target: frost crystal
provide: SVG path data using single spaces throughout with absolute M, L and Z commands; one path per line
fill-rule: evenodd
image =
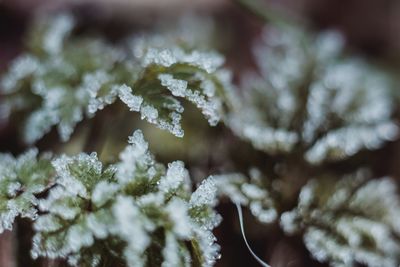
M 176 239 L 172 234 L 168 234 L 166 237 L 166 245 L 163 251 L 164 261 L 161 267 L 165 267 L 184 266 L 181 264 L 179 244 Z
M 62 14 L 55 19 L 52 26 L 48 30 L 44 38 L 44 42 L 43 46 L 46 51 L 51 54 L 56 54 L 60 53 L 63 46 L 63 39 L 70 33 L 73 28 L 74 24 L 74 20 L 70 15 Z
M 284 32 L 274 29 L 266 29 L 263 39 L 255 48 L 255 55 L 261 75 L 250 74 L 243 79 L 243 95 L 240 100 L 233 103 L 233 112 L 228 119 L 228 124 L 238 136 L 251 142 L 254 147 L 271 154 L 290 153 L 296 150 L 304 151 L 304 158 L 311 163 L 317 164 L 324 161 L 345 159 L 364 149 L 377 149 L 386 141 L 397 138 L 398 128 L 391 118 L 393 106 L 390 96 L 391 82 L 385 74 L 358 58 L 343 57 L 343 39 L 339 33 L 333 32 L 324 33 L 314 37 L 297 28 L 289 28 Z
M 179 161 L 174 161 L 176 162 L 169 163 L 167 172 L 165 176 L 161 178 L 159 185 L 159 188 L 161 191 L 168 192 L 172 191 L 176 189 L 183 184 L 188 181 L 188 173 L 184 166 L 183 162 Z
M 140 108 L 143 101 L 143 98 L 139 96 L 136 96 L 132 94 L 132 89 L 129 87 L 125 85 L 122 85 L 119 89 L 119 96 L 121 100 L 122 101 L 129 107 L 131 111 L 140 111 Z
M 148 150 L 148 146 L 141 131 L 136 131 L 129 139 L 129 145 L 120 153 L 120 163 L 106 167 L 98 160 L 95 153 L 88 155 L 83 153 L 73 157 L 62 156 L 52 161 L 55 172 L 55 185 L 50 189 L 47 197 L 39 201 L 40 216 L 34 225 L 35 233 L 31 254 L 35 258 L 42 256 L 50 258 L 64 258 L 73 266 L 102 266 L 105 261 L 115 261 L 130 267 L 143 266 L 151 266 L 155 259 L 149 257 L 157 257 L 161 266 L 190 266 L 190 262 L 196 262 L 201 266 L 211 266 L 219 256 L 219 246 L 215 244 L 216 240 L 212 233 L 213 228 L 220 222 L 220 217 L 213 209 L 215 190 L 211 190 L 210 180 L 205 181 L 191 197 L 189 175 L 182 162 L 176 161 L 169 164 L 167 170 L 162 164 L 158 164 Z M 14 188 L 10 186 L 9 191 L 14 192 Z M 190 253 L 196 249 L 196 254 Z
M 179 237 L 179 238 L 188 239 L 191 237 L 192 231 L 191 223 L 191 219 L 188 212 L 189 211 L 189 207 L 187 203 L 180 199 L 176 198 L 175 198 L 169 202 L 166 208 L 172 221 L 174 225 L 173 231 L 175 235 Z
M 53 180 L 53 169 L 50 163 L 50 159 L 49 155 L 44 155 L 38 159 L 38 150 L 32 149 L 17 158 L 7 154 L 0 154 L 0 234 L 5 230 L 11 230 L 14 221 L 17 216 L 26 217 L 33 219 L 37 218 L 36 206 L 38 203 L 37 194 L 42 192 L 50 186 Z
M 103 70 L 100 70 L 93 73 L 84 74 L 86 75 L 83 78 L 82 89 L 87 92 L 90 96 L 88 107 L 88 113 L 94 113 L 98 110 L 104 109 L 105 105 L 110 104 L 114 102 L 116 97 L 116 89 L 112 88 L 110 93 L 102 97 L 98 96 L 99 92 L 104 85 L 110 82 L 111 77 Z
M 138 257 L 144 252 L 151 241 L 147 233 L 146 229 L 151 227 L 151 222 L 146 222 L 146 218 L 143 216 L 131 197 L 126 197 L 118 196 L 116 202 L 113 206 L 112 210 L 116 220 L 115 230 L 121 237 L 127 241 L 131 249 L 136 253 L 138 253 Z
M 17 88 L 19 80 L 23 79 L 33 74 L 38 68 L 39 63 L 35 57 L 28 55 L 23 55 L 12 62 L 8 73 L 2 78 L 1 83 L 1 92 L 8 93 L 14 92 Z
M 218 175 L 214 176 L 214 180 L 220 196 L 229 198 L 234 203 L 249 207 L 252 213 L 260 222 L 267 223 L 274 222 L 277 218 L 278 214 L 275 208 L 275 204 L 269 192 L 261 184 L 261 174 L 257 169 L 252 169 L 250 173 L 250 182 L 243 174 L 235 174 L 237 173 Z
M 224 62 L 224 58 L 218 54 L 214 53 L 202 52 L 194 51 L 191 53 L 185 53 L 182 49 L 178 48 L 168 49 L 163 49 L 151 48 L 145 51 L 138 51 L 138 48 L 134 47 L 133 50 L 137 53 L 143 56 L 143 66 L 147 66 L 153 64 L 160 65 L 166 67 L 170 67 L 175 64 L 180 63 L 185 63 L 189 65 L 203 69 L 208 73 L 211 73 L 217 70 Z
M 193 206 L 200 206 L 205 205 L 214 206 L 216 203 L 216 197 L 217 189 L 212 176 L 202 182 L 195 192 L 192 195 L 190 200 L 190 204 Z
M 322 178 L 318 180 L 312 180 L 301 190 L 298 206 L 293 210 L 282 214 L 281 225 L 286 232 L 293 233 L 300 230 L 304 232 L 304 242 L 314 258 L 322 262 L 330 262 L 331 266 L 352 266 L 357 263 L 369 266 L 381 266 L 390 267 L 398 266 L 400 262 L 400 246 L 397 237 L 400 232 L 400 225 L 398 219 L 400 215 L 400 203 L 396 194 L 396 187 L 393 181 L 387 177 L 368 181 L 366 172 L 359 172 L 353 175 L 347 176 L 338 181 L 333 178 Z
M 155 167 L 158 168 L 157 166 L 154 166 L 154 161 L 152 156 L 148 150 L 148 143 L 144 139 L 143 133 L 139 129 L 133 133 L 129 140 L 130 145 L 125 148 L 120 154 L 120 161 L 117 165 L 117 172 L 116 176 L 119 182 L 123 184 L 128 182 L 135 177 L 135 173 L 139 171 L 147 172 L 150 170 L 154 170 Z
M 187 82 L 182 80 L 174 79 L 172 75 L 168 74 L 160 74 L 158 78 L 160 79 L 161 83 L 161 85 L 166 86 L 171 92 L 174 96 L 184 97 L 185 96 L 185 92 L 187 89 Z

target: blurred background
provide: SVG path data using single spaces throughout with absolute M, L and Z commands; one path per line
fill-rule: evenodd
M 60 10 L 70 10 L 81 18 L 83 27 L 103 33 L 110 41 L 121 39 L 125 34 L 149 28 L 161 20 L 173 20 L 177 17 L 189 14 L 210 16 L 215 19 L 219 34 L 215 41 L 217 47 L 226 55 L 228 67 L 233 70 L 235 79 L 242 70 L 255 67 L 249 48 L 263 27 L 264 21 L 248 10 L 239 1 L 221 0 L 78 0 L 0 0 L 0 73 L 6 70 L 8 63 L 23 50 L 24 35 L 33 16 L 42 12 L 56 12 Z M 307 22 L 316 31 L 331 28 L 339 30 L 344 34 L 352 51 L 374 59 L 395 74 L 400 67 L 400 0 L 349 0 L 345 1 L 325 0 L 261 0 L 273 10 L 292 18 Z M 276 225 L 267 227 L 258 223 L 245 213 L 246 230 L 252 246 L 257 254 L 268 261 L 272 267 L 326 266 L 311 259 L 300 238 L 284 236 Z M 222 258 L 216 266 L 259 266 L 247 250 L 240 234 L 237 214 L 232 204 L 223 204 L 218 208 L 224 220 L 216 232 L 222 251 Z M 62 265 L 56 262 L 32 262 L 27 253 L 22 253 L 30 243 L 22 240 L 29 240 L 31 233 L 26 221 L 19 221 L 16 231 L 0 235 L 0 267 L 34 266 L 49 267 Z M 399 160 L 400 142 L 395 142 L 377 152 L 381 160 L 376 164 L 375 171 L 380 174 L 392 174 L 398 179 L 400 173 L 397 167 Z M 26 148 L 19 140 L 16 129 L 12 122 L 0 118 L 0 151 L 10 151 L 18 154 Z M 221 127 L 216 127 L 211 134 L 228 136 L 224 142 L 217 138 L 211 141 L 204 153 L 209 154 L 217 148 L 223 148 L 231 134 Z M 148 131 L 149 141 L 157 157 L 166 162 L 170 159 L 167 152 L 158 151 L 156 137 L 152 143 L 151 137 L 159 135 Z M 207 172 L 213 172 L 213 166 L 209 165 L 210 160 L 194 161 L 192 170 L 202 169 L 198 166 L 206 166 Z M 187 156 L 184 151 L 178 151 L 171 158 L 184 158 L 197 156 Z M 45 148 L 52 147 L 51 135 L 49 141 L 38 145 Z M 191 137 L 189 132 L 188 143 L 196 137 Z

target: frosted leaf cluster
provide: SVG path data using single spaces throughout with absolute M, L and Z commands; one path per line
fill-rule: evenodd
M 375 149 L 380 147 L 383 142 L 395 139 L 399 129 L 391 118 L 393 105 L 390 94 L 391 81 L 384 74 L 359 58 L 345 56 L 343 52 L 343 38 L 338 32 L 328 32 L 313 36 L 295 28 L 289 28 L 284 31 L 275 29 L 266 29 L 260 42 L 255 47 L 254 51 L 260 74 L 251 73 L 244 77 L 242 85 L 242 100 L 237 102 L 228 123 L 237 135 L 251 142 L 255 148 L 271 153 L 286 153 L 300 150 L 308 162 L 316 164 L 326 160 L 340 160 L 353 155 L 363 149 Z
M 0 84 L 0 94 L 4 95 L 2 107 L 12 112 L 22 112 L 26 115 L 24 131 L 24 140 L 28 143 L 34 143 L 56 126 L 62 141 L 68 141 L 76 125 L 86 117 L 93 117 L 95 113 L 120 99 L 132 111 L 139 112 L 141 118 L 179 137 L 183 136 L 184 132 L 181 126 L 181 119 L 184 108 L 179 98 L 187 99 L 200 109 L 211 125 L 216 125 L 224 115 L 223 103 L 229 90 L 230 78 L 222 67 L 224 60 L 222 56 L 214 52 L 192 50 L 188 51 L 183 49 L 184 43 L 166 37 L 166 42 L 158 42 L 155 37 L 136 36 L 129 42 L 113 45 L 98 37 L 89 37 L 75 36 L 73 32 L 75 21 L 70 15 L 61 15 L 54 18 L 42 19 L 33 26 L 28 41 L 28 51 L 14 60 L 9 70 L 2 78 Z
M 38 203 L 36 194 L 40 193 L 51 185 L 52 181 L 52 177 L 53 170 L 50 161 L 50 157 L 48 154 L 38 158 L 38 150 L 32 149 L 16 158 L 8 154 L 0 154 L 0 234 L 5 230 L 11 230 L 14 222 L 15 218 L 19 216 L 34 219 L 38 216 L 36 207 Z
M 261 222 L 266 223 L 271 223 L 275 221 L 278 216 L 274 200 L 272 197 L 270 192 L 261 183 L 262 179 L 260 171 L 256 169 L 252 169 L 250 172 L 250 179 L 239 173 L 224 174 L 215 176 L 215 182 L 218 189 L 218 195 L 229 198 L 233 203 L 248 207 L 253 215 Z
M 19 111 L 27 113 L 23 132 L 24 140 L 28 143 L 33 143 L 50 131 L 53 126 L 57 126 L 60 137 L 64 142 L 69 139 L 77 123 L 83 119 L 85 112 L 89 117 L 93 104 L 90 100 L 90 96 L 97 93 L 100 89 L 112 80 L 106 73 L 115 67 L 120 60 L 120 54 L 115 48 L 100 40 L 87 38 L 73 38 L 69 37 L 74 25 L 74 19 L 68 15 L 60 15 L 49 21 L 39 21 L 32 30 L 29 50 L 14 60 L 9 70 L 2 78 L 0 85 L 1 92 L 5 97 L 4 103 L 14 112 Z M 102 102 L 110 102 L 107 97 Z
M 175 44 L 167 42 L 156 42 L 152 39 L 145 36 L 134 38 L 129 44 L 132 57 L 147 71 L 133 86 L 132 90 L 143 97 L 143 105 L 146 109 L 146 112 L 141 111 L 143 117 L 152 123 L 156 123 L 160 128 L 168 130 L 177 136 L 183 136 L 184 133 L 180 126 L 181 115 L 185 109 L 178 98 L 184 98 L 199 108 L 207 119 L 210 125 L 214 126 L 221 120 L 224 114 L 223 104 L 230 93 L 230 77 L 226 77 L 227 70 L 222 69 L 224 58 L 220 55 L 214 52 L 204 52 L 195 50 L 189 52 L 180 47 Z M 162 107 L 156 106 L 151 102 L 163 102 Z M 148 76 L 157 78 L 157 81 L 152 80 L 148 80 Z M 149 86 L 160 89 L 158 90 L 153 89 L 149 90 Z M 154 90 L 160 94 L 154 96 Z M 163 98 L 162 94 L 167 94 Z
M 156 162 L 148 150 L 148 146 L 141 131 L 137 131 L 129 138 L 129 145 L 120 153 L 120 162 L 106 167 L 98 159 L 95 153 L 89 155 L 83 153 L 73 157 L 63 156 L 52 161 L 56 174 L 56 185 L 49 190 L 48 197 L 39 201 L 39 208 L 42 214 L 34 223 L 35 235 L 33 239 L 32 256 L 36 258 L 42 256 L 50 258 L 66 258 L 71 266 L 103 266 L 108 263 L 121 263 L 127 266 L 199 266 L 212 266 L 219 257 L 219 247 L 211 230 L 220 222 L 220 217 L 213 209 L 215 195 L 215 189 L 202 184 L 192 195 L 189 175 L 182 162 L 178 161 L 170 163 L 167 168 Z M 206 179 L 203 184 L 209 184 L 211 180 Z M 201 199 L 210 199 L 210 201 L 201 201 Z
M 338 180 L 331 177 L 312 180 L 302 188 L 299 198 L 298 205 L 294 210 L 283 213 L 281 217 L 281 226 L 288 234 L 300 231 L 304 232 L 304 243 L 315 259 L 322 262 L 329 262 L 331 266 L 353 266 L 357 263 L 367 266 L 375 267 L 382 266 L 387 267 L 398 266 L 400 262 L 400 244 L 398 237 L 400 230 L 400 224 L 398 219 L 400 215 L 400 204 L 397 194 L 397 188 L 393 180 L 386 177 L 378 179 L 369 180 L 366 171 L 360 171 L 354 174 L 346 176 Z

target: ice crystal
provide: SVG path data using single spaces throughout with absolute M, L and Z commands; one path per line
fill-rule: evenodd
M 304 242 L 314 258 L 322 262 L 328 262 L 333 266 L 352 266 L 357 263 L 369 266 L 383 266 L 387 267 L 398 266 L 400 262 L 400 243 L 397 237 L 400 232 L 400 225 L 398 219 L 400 215 L 400 203 L 398 198 L 394 181 L 386 177 L 378 179 L 368 180 L 368 176 L 363 170 L 353 175 L 346 176 L 338 181 L 332 177 L 313 180 L 304 186 L 300 194 L 298 205 L 294 210 L 283 213 L 281 220 L 281 225 L 286 232 L 291 233 L 298 231 L 304 231 Z
M 178 98 L 183 98 L 191 102 L 199 108 L 212 126 L 216 125 L 221 119 L 224 114 L 223 103 L 229 94 L 229 88 L 224 85 L 219 77 L 219 73 L 223 71 L 221 67 L 223 63 L 223 58 L 215 53 L 194 51 L 189 53 L 171 43 L 166 47 L 152 47 L 153 43 L 147 43 L 139 39 L 132 41 L 132 45 L 133 56 L 146 71 L 147 75 L 156 75 L 158 81 L 150 80 L 144 75 L 138 79 L 132 87 L 135 94 L 143 96 L 143 104 L 141 110 L 142 118 L 158 125 L 161 129 L 165 129 L 176 135 L 182 137 L 184 133 L 180 125 L 181 114 L 184 109 Z M 151 86 L 159 89 L 153 89 L 159 92 L 166 90 L 170 94 L 165 96 L 154 96 L 143 90 Z M 154 105 L 154 101 L 163 102 L 162 106 Z
M 146 217 L 140 212 L 139 208 L 135 204 L 133 198 L 118 196 L 116 202 L 113 206 L 113 214 L 116 220 L 116 231 L 118 235 L 128 243 L 128 247 L 123 254 L 136 254 L 131 256 L 127 257 L 128 266 L 144 266 L 145 263 L 141 256 L 151 241 L 147 231 L 154 230 L 152 223 L 148 221 Z M 131 261 L 132 257 L 136 261 Z
M 182 80 L 174 79 L 172 75 L 166 74 L 162 74 L 158 77 L 160 80 L 162 85 L 167 87 L 175 97 L 176 96 L 184 97 L 187 89 L 187 82 Z
M 152 48 L 147 50 L 144 52 L 141 51 L 138 53 L 143 54 L 143 58 L 142 63 L 144 67 L 148 66 L 152 64 L 160 65 L 166 67 L 170 67 L 178 63 L 187 64 L 194 67 L 197 67 L 206 71 L 206 73 L 211 73 L 217 70 L 224 62 L 224 58 L 218 54 L 214 53 L 202 52 L 195 51 L 191 53 L 187 53 L 182 50 L 178 48 L 170 49 L 162 49 Z M 134 48 L 134 51 L 138 51 L 138 48 Z
M 188 211 L 189 211 L 189 205 L 181 199 L 175 198 L 169 202 L 167 207 L 166 208 L 170 215 L 169 214 L 170 219 L 174 222 L 174 226 L 173 231 L 178 237 L 183 238 L 188 238 L 192 235 L 192 230 L 190 226 L 190 219 Z
M 214 180 L 220 196 L 227 197 L 234 203 L 249 207 L 250 210 L 255 217 L 261 222 L 266 223 L 270 223 L 276 220 L 278 215 L 276 210 L 274 201 L 269 191 L 261 183 L 261 173 L 256 169 L 252 169 L 250 172 L 250 180 L 243 175 L 238 173 L 216 175 Z
M 122 85 L 119 89 L 119 96 L 121 100 L 122 101 L 129 107 L 131 111 L 135 111 L 137 112 L 141 110 L 140 108 L 143 101 L 143 98 L 140 96 L 136 96 L 132 94 L 132 89 L 129 87 L 125 85 Z
M 46 33 L 44 40 L 43 46 L 46 51 L 50 54 L 59 54 L 63 47 L 63 39 L 70 33 L 73 28 L 74 24 L 74 20 L 71 16 L 66 14 L 62 14 L 55 20 L 53 24 Z
M 196 262 L 201 266 L 211 266 L 219 256 L 219 248 L 211 231 L 220 221 L 219 215 L 213 210 L 213 202 L 209 198 L 210 180 L 206 180 L 192 196 L 188 173 L 181 161 L 171 162 L 167 168 L 156 162 L 148 150 L 148 145 L 140 131 L 136 131 L 129 139 L 129 145 L 120 153 L 120 161 L 114 165 L 104 166 L 97 158 L 96 154 L 81 154 L 71 157 L 63 155 L 52 161 L 56 174 L 56 181 L 46 198 L 39 201 L 40 215 L 34 226 L 36 233 L 33 240 L 32 254 L 34 258 L 45 256 L 49 258 L 66 258 L 71 266 L 100 266 L 110 260 L 123 263 L 127 266 L 151 266 L 157 258 L 162 266 L 190 266 L 190 262 Z M 106 254 L 104 248 L 109 248 Z M 214 200 L 215 194 L 210 196 Z M 195 254 L 190 253 L 195 250 Z
M 209 177 L 209 178 L 203 181 L 197 189 L 192 195 L 190 201 L 190 202 L 192 206 L 211 205 L 215 205 L 216 203 L 216 198 L 217 188 L 214 182 L 214 181 L 213 177 Z
M 393 140 L 397 136 L 398 128 L 391 118 L 393 106 L 390 96 L 391 81 L 384 74 L 359 58 L 343 56 L 343 37 L 338 32 L 329 32 L 311 36 L 299 29 L 293 27 L 285 30 L 266 29 L 262 40 L 255 48 L 255 58 L 259 67 L 260 74 L 248 74 L 243 80 L 243 95 L 241 101 L 236 101 L 233 112 L 228 120 L 230 126 L 237 135 L 251 142 L 255 148 L 271 153 L 290 153 L 296 150 L 303 151 L 304 158 L 311 163 L 317 164 L 326 160 L 340 160 L 353 155 L 361 150 L 378 148 L 386 141 Z
M 182 265 L 179 253 L 180 255 L 179 245 L 176 239 L 173 235 L 169 234 L 166 237 L 166 245 L 163 251 L 164 261 L 162 265 L 162 267 L 163 267 L 186 266 L 188 265 Z
M 37 216 L 36 207 L 38 203 L 37 194 L 41 193 L 51 185 L 53 181 L 53 169 L 50 163 L 50 159 L 49 155 L 44 155 L 38 158 L 38 152 L 35 148 L 26 152 L 22 155 L 16 158 L 7 154 L 0 154 L 0 234 L 5 230 L 11 230 L 14 221 L 17 216 L 26 217 L 34 220 Z
M 211 125 L 217 124 L 224 114 L 223 103 L 228 93 L 228 85 L 230 81 L 220 79 L 224 57 L 214 52 L 202 52 L 195 50 L 187 51 L 180 47 L 185 44 L 174 40 L 158 43 L 150 36 L 137 36 L 127 45 L 119 44 L 111 45 L 101 38 L 77 36 L 73 34 L 74 17 L 68 15 L 62 15 L 43 19 L 34 24 L 28 39 L 28 51 L 14 60 L 9 70 L 3 77 L 0 84 L 1 92 L 5 99 L 2 105 L 11 111 L 17 111 L 26 113 L 24 140 L 28 143 L 34 143 L 56 126 L 62 141 L 68 141 L 76 125 L 86 117 L 93 117 L 97 111 L 116 102 L 118 98 L 127 105 L 130 111 L 140 112 L 142 118 L 162 129 L 169 131 L 178 137 L 182 137 L 184 133 L 181 126 L 181 115 L 185 109 L 178 98 L 184 98 L 195 104 L 209 121 Z
M 160 179 L 159 188 L 161 191 L 168 192 L 178 189 L 181 185 L 186 183 L 189 181 L 188 174 L 187 170 L 184 167 L 184 163 L 180 161 L 174 161 L 176 162 L 169 163 L 166 175 Z

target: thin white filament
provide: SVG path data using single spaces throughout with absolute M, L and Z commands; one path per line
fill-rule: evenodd
M 240 204 L 236 202 L 236 205 L 238 213 L 240 225 L 242 235 L 246 245 L 251 254 L 260 264 L 261 265 L 265 267 L 272 267 L 266 263 L 255 254 L 251 248 L 246 238 L 244 230 L 244 225 L 243 220 L 242 209 Z

